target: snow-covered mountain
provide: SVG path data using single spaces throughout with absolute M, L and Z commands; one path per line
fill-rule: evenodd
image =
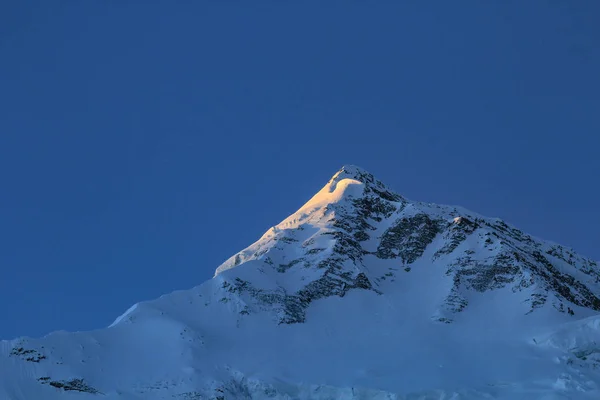
M 189 290 L 179 291 L 131 307 L 108 328 L 90 332 L 56 332 L 40 339 L 24 338 L 0 342 L 0 400 L 112 399 L 117 400 L 335 399 L 600 399 L 600 268 L 597 263 L 562 246 L 537 239 L 497 219 L 487 218 L 461 208 L 411 201 L 395 193 L 370 174 L 354 166 L 345 166 L 302 208 L 265 233 L 259 240 L 226 261 L 211 280 Z

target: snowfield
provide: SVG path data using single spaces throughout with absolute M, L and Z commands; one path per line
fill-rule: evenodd
M 214 278 L 198 286 L 134 305 L 105 329 L 88 332 L 55 332 L 41 339 L 23 338 L 0 342 L 0 400 L 54 400 L 77 399 L 135 400 L 324 399 L 600 399 L 600 269 L 597 263 L 557 244 L 536 239 L 497 219 L 488 218 L 461 208 L 410 201 L 393 192 L 367 172 L 355 166 L 344 166 L 307 204 L 216 269 Z

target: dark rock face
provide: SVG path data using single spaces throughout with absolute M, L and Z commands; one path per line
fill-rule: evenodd
M 440 231 L 440 221 L 435 221 L 425 214 L 418 214 L 411 217 L 401 219 L 385 232 L 382 237 L 376 253 L 377 257 L 386 259 L 393 258 L 400 258 L 404 264 L 410 264 L 417 260 L 424 252 L 426 248 L 434 239 Z
M 283 273 L 287 271 L 287 270 L 291 268 L 295 265 L 303 261 L 305 259 L 301 258 L 300 258 L 293 260 L 286 264 L 279 264 L 278 268 L 277 266 L 277 271 L 281 273 Z
M 462 285 L 467 289 L 472 289 L 479 292 L 501 288 L 515 281 L 518 277 L 521 271 L 513 263 L 511 257 L 502 254 L 489 258 L 483 261 L 471 259 L 469 256 L 463 257 L 459 257 L 451 267 L 454 273 L 455 285 Z
M 600 299 L 587 286 L 570 275 L 559 271 L 540 251 L 541 245 L 519 231 L 501 222 L 496 224 L 478 223 L 470 227 L 466 234 L 473 233 L 478 228 L 485 226 L 495 229 L 484 233 L 484 247 L 499 243 L 498 254 L 482 259 L 475 259 L 469 254 L 464 254 L 458 257 L 449 265 L 448 274 L 454 274 L 454 284 L 453 293 L 448 297 L 447 304 L 449 309 L 459 310 L 453 306 L 457 294 L 470 290 L 481 292 L 499 289 L 509 286 L 513 292 L 536 288 L 528 300 L 531 312 L 547 303 L 549 293 L 557 299 L 556 310 L 573 313 L 571 309 L 563 304 L 565 302 L 599 311 Z M 578 265 L 584 265 L 583 272 L 595 276 L 599 272 L 593 268 L 593 263 L 580 259 Z M 450 234 L 449 248 L 454 248 L 455 238 L 460 242 L 465 241 L 464 234 Z
M 468 301 L 462 296 L 459 290 L 460 283 L 455 278 L 455 285 L 446 299 L 446 305 L 449 311 L 453 313 L 457 313 L 462 311 L 468 306 Z M 452 321 L 449 319 L 445 319 L 441 322 L 445 322 L 448 323 Z
M 27 349 L 23 347 L 16 347 L 11 350 L 10 355 L 18 357 L 24 361 L 38 363 L 46 359 L 46 356 L 41 353 L 37 350 L 33 349 Z
M 594 277 L 595 283 L 600 283 L 600 270 L 596 261 L 584 258 L 561 246 L 555 245 L 545 252 L 549 255 L 559 259 L 568 264 L 576 268 L 585 274 Z
M 334 231 L 325 233 L 325 235 L 329 235 L 333 236 L 336 240 L 334 247 L 334 253 L 335 253 L 342 258 L 348 258 L 356 262 L 361 260 L 366 253 L 363 249 L 360 243 L 356 240 L 350 235 L 342 231 Z M 323 263 L 320 263 L 316 266 L 322 267 Z M 326 259 L 325 265 L 329 264 Z
M 466 240 L 467 236 L 476 231 L 480 226 L 477 222 L 473 222 L 464 217 L 456 217 L 453 223 L 450 223 L 444 233 L 443 237 L 445 240 L 445 244 L 434 255 L 434 259 L 436 259 L 443 255 L 451 254 L 460 244 Z
M 541 276 L 547 289 L 555 292 L 567 301 L 573 304 L 598 311 L 600 311 L 600 299 L 583 284 L 572 276 L 558 271 L 540 252 L 534 251 L 531 256 L 535 261 L 535 263 L 530 261 L 527 257 L 523 259 L 523 263 L 531 270 L 535 272 Z
M 90 386 L 82 379 L 76 379 L 55 381 L 48 377 L 42 377 L 37 380 L 42 384 L 46 384 L 48 385 L 64 391 L 72 391 L 84 393 L 97 394 L 101 394 L 98 390 Z
M 373 290 L 371 283 L 364 273 L 360 273 L 354 277 L 337 275 L 329 270 L 320 278 L 311 282 L 302 289 L 292 295 L 282 291 L 265 290 L 256 288 L 249 282 L 236 278 L 233 284 L 224 281 L 223 287 L 230 293 L 239 295 L 246 294 L 253 298 L 264 311 L 276 311 L 279 324 L 304 323 L 306 316 L 306 310 L 312 301 L 332 296 L 343 297 L 349 290 L 356 289 Z M 249 314 L 245 309 L 240 314 Z

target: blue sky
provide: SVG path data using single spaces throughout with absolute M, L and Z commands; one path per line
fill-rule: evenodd
M 358 164 L 410 199 L 460 205 L 489 216 L 501 217 L 529 233 L 571 246 L 583 254 L 600 260 L 599 234 L 600 118 L 600 2 L 510 1 L 351 2 L 73 1 L 5 2 L 0 10 L 0 338 L 40 336 L 54 330 L 85 330 L 105 327 L 132 304 L 204 282 L 222 261 L 259 238 L 262 233 L 302 205 L 344 164 Z

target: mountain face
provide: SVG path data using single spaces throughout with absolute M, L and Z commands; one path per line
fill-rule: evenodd
M 0 399 L 186 399 L 599 399 L 600 391 L 600 268 L 597 263 L 562 246 L 536 239 L 498 219 L 487 218 L 461 208 L 411 201 L 393 192 L 365 170 L 345 165 L 321 190 L 299 210 L 265 233 L 259 240 L 218 266 L 214 278 L 199 286 L 134 305 L 106 329 L 77 333 L 56 332 L 40 339 L 24 338 L 0 342 Z

